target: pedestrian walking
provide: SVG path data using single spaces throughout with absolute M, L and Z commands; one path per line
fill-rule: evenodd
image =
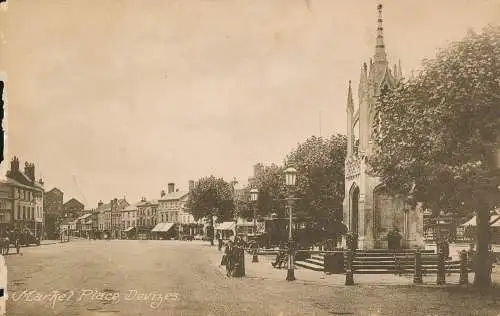
M 224 256 L 227 258 L 222 260 L 226 262 L 225 263 L 226 267 L 226 273 L 228 277 L 231 277 L 232 275 L 233 267 L 234 263 L 233 254 L 234 250 L 233 247 L 233 243 L 230 239 L 226 244 L 225 252 Z

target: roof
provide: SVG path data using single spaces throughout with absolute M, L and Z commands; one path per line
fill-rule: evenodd
M 122 211 L 136 211 L 137 209 L 137 202 L 136 204 L 132 204 L 123 209 Z
M 57 192 L 63 193 L 61 190 L 56 187 L 53 188 L 47 192 L 59 191 Z
M 42 187 L 40 187 L 37 185 L 30 186 L 26 185 L 23 184 L 11 178 L 7 178 L 6 183 L 12 185 L 23 188 L 33 190 L 38 190 L 43 192 L 44 191 Z M 34 183 L 36 184 L 36 182 Z
M 78 199 L 72 198 L 71 199 L 67 201 L 62 205 L 66 206 L 66 205 L 75 203 L 79 205 L 77 206 L 81 206 L 84 207 L 84 204 L 77 200 Z
M 489 221 L 490 226 L 495 227 L 500 227 L 500 215 L 492 215 L 490 218 L 490 223 Z M 477 226 L 476 216 L 474 216 L 474 217 L 465 223 L 460 226 Z
M 155 200 L 151 200 L 141 201 L 136 204 L 137 207 L 145 207 L 154 205 L 158 205 L 158 200 L 154 199 Z
M 92 215 L 91 213 L 87 213 L 89 214 L 85 214 L 77 218 L 80 219 L 85 219 Z
M 168 232 L 174 225 L 174 223 L 159 223 L 150 231 L 153 232 Z
M 105 203 L 107 204 L 104 204 L 98 207 L 96 210 L 98 213 L 102 213 L 106 211 L 110 211 L 111 209 L 110 203 Z
M 128 232 L 135 228 L 136 227 L 130 226 L 132 227 L 128 227 L 128 228 L 124 230 L 124 232 Z
M 169 193 L 168 193 L 163 197 L 159 199 L 159 201 L 178 200 L 185 196 L 189 194 L 189 192 L 187 191 L 177 191 Z
M 215 229 L 220 230 L 233 230 L 235 225 L 235 223 L 233 222 L 225 222 L 214 225 L 216 226 Z

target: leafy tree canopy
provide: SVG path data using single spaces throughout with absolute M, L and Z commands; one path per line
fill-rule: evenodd
M 204 217 L 212 218 L 212 216 L 217 216 L 217 221 L 220 222 L 233 219 L 234 204 L 233 199 L 233 189 L 231 185 L 223 179 L 212 176 L 201 178 L 196 182 L 191 192 L 186 206 L 195 219 L 197 220 Z
M 423 71 L 414 79 L 404 82 L 396 89 L 382 93 L 377 104 L 377 116 L 374 124 L 376 149 L 370 161 L 374 173 L 380 176 L 389 189 L 395 193 L 411 193 L 415 201 L 425 202 L 433 211 L 454 211 L 461 208 L 469 209 L 474 207 L 475 190 L 480 187 L 490 193 L 491 201 L 498 195 L 496 188 L 498 184 L 491 176 L 489 160 L 492 149 L 498 142 L 500 130 L 500 27 L 488 27 L 480 34 L 470 33 L 462 40 L 454 43 L 447 48 L 439 52 L 435 58 L 424 62 Z
M 296 195 L 301 199 L 297 201 L 296 208 L 319 222 L 326 222 L 327 219 L 333 218 L 339 221 L 342 215 L 342 204 L 344 197 L 344 166 L 345 162 L 347 141 L 345 135 L 334 135 L 329 138 L 324 138 L 313 136 L 309 138 L 303 143 L 299 144 L 287 157 L 287 164 L 293 166 L 297 169 L 297 190 Z

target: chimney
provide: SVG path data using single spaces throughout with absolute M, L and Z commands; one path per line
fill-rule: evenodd
M 39 179 L 39 183 L 42 187 L 44 184 L 44 183 L 42 179 L 42 178 Z
M 173 183 L 168 183 L 168 193 L 173 193 L 175 188 L 175 184 Z
M 189 193 L 190 192 L 194 189 L 195 182 L 193 180 L 189 180 L 189 187 L 188 185 L 189 189 Z
M 35 181 L 34 168 L 35 168 L 34 164 L 26 162 L 24 172 L 27 177 L 32 181 Z
M 20 171 L 19 170 L 19 161 L 17 157 L 14 157 L 11 162 L 11 170 L 9 171 L 14 172 Z
M 166 194 L 165 190 L 162 190 L 160 195 L 162 199 Z
M 32 163 L 30 165 L 30 179 L 34 182 L 36 181 L 35 174 L 35 165 L 36 164 Z
M 100 208 L 103 204 L 102 200 L 101 199 L 98 203 L 98 208 Z

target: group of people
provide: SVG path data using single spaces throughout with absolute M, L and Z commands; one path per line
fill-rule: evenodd
M 227 241 L 225 246 L 224 253 L 222 258 L 221 265 L 226 266 L 226 272 L 228 277 L 241 277 L 245 275 L 244 260 L 244 251 L 245 245 L 244 241 L 240 238 L 236 237 L 233 242 L 231 239 Z M 222 246 L 223 242 L 219 235 L 218 237 L 217 235 L 219 250 L 222 250 Z
M 12 243 L 15 247 L 17 251 L 19 254 L 21 241 L 20 240 L 21 235 L 19 231 L 17 230 L 9 230 L 7 231 L 3 231 L 0 235 L 1 235 L 0 240 L 0 250 L 2 255 L 4 255 L 8 254 L 10 249 L 10 246 Z
M 279 251 L 277 255 L 276 256 L 275 261 L 271 263 L 274 268 L 280 269 L 283 267 L 281 266 L 286 266 L 287 264 L 289 253 L 288 248 L 286 244 L 283 243 L 279 245 Z

